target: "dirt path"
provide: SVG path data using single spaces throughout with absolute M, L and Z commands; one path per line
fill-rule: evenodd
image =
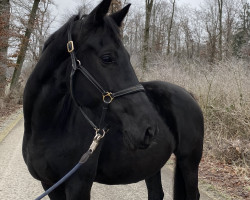
M 22 145 L 23 127 L 23 119 L 21 119 L 13 129 L 9 133 L 3 140 L 0 144 L 0 162 L 1 160 L 0 169 L 0 200 L 12 200 L 33 199 L 39 195 L 43 192 L 43 190 L 39 182 L 32 178 L 27 169 L 22 157 L 21 150 Z M 95 183 L 92 189 L 92 200 L 101 200 L 105 199 L 112 200 L 147 200 L 147 193 L 144 181 L 134 184 L 119 186 L 110 186 L 98 184 Z M 172 172 L 166 165 L 162 170 L 162 178 L 163 186 L 165 194 L 165 200 L 172 200 Z M 214 200 L 209 197 L 201 190 L 201 200 Z M 45 197 L 45 200 L 50 198 Z

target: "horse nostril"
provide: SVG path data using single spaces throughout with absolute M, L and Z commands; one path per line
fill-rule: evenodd
M 153 137 L 154 137 L 156 132 L 154 128 L 152 127 L 148 127 L 145 133 L 144 140 L 144 145 L 149 146 L 151 142 Z
M 145 136 L 152 137 L 155 135 L 155 129 L 151 127 L 148 127 L 146 131 Z

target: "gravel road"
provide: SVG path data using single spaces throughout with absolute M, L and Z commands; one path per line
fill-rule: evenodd
M 39 182 L 32 178 L 27 169 L 22 157 L 21 150 L 22 145 L 23 127 L 23 120 L 22 118 L 1 142 L 0 140 L 0 200 L 25 200 L 34 199 L 41 194 L 43 190 Z M 134 184 L 119 186 L 110 186 L 98 184 L 94 184 L 91 195 L 93 200 L 147 200 L 147 192 L 146 187 L 144 181 Z M 162 169 L 162 177 L 163 186 L 165 194 L 165 200 L 172 200 L 172 172 L 167 166 Z M 205 193 L 201 192 L 201 200 L 212 200 L 212 198 L 209 198 Z M 50 198 L 45 197 L 44 200 L 48 200 Z

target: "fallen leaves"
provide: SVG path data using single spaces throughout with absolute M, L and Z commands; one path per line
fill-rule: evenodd
M 199 177 L 203 180 L 213 185 L 234 197 L 237 199 L 241 198 L 245 199 L 249 199 L 250 197 L 249 183 L 250 181 L 250 168 L 246 169 L 246 167 L 238 167 L 231 165 L 226 164 L 211 157 L 205 156 L 204 156 L 201 162 L 200 166 Z

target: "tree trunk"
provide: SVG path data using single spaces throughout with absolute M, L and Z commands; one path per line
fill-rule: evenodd
M 153 16 L 152 21 L 152 26 L 153 24 L 152 29 L 152 42 L 153 50 L 157 52 L 157 49 L 156 45 L 157 47 L 156 42 L 156 11 L 157 9 L 155 4 L 153 7 L 153 11 L 152 18 Z
M 6 78 L 7 60 L 8 41 L 9 37 L 9 26 L 10 8 L 10 4 L 9 0 L 0 0 L 0 108 L 2 105 L 2 103 L 5 96 L 5 88 L 7 84 Z
M 23 38 L 21 43 L 20 52 L 17 58 L 16 67 L 13 74 L 10 87 L 11 92 L 11 94 L 17 85 L 21 72 L 22 67 L 24 62 L 25 57 L 29 42 L 30 37 L 33 30 L 36 14 L 40 0 L 34 0 L 33 6 L 30 14 L 28 24 L 25 32 L 25 36 Z
M 153 4 L 153 0 L 146 0 L 145 2 L 146 8 L 146 12 L 145 27 L 144 31 L 143 48 L 143 56 L 142 67 L 144 71 L 146 70 L 147 60 L 149 45 L 149 37 L 150 21 L 151 15 Z
M 218 0 L 219 14 L 219 60 L 222 60 L 222 36 L 223 32 L 222 27 L 222 18 L 223 12 L 222 14 L 223 10 L 222 12 L 223 6 L 223 0 Z
M 171 34 L 173 23 L 174 14 L 175 10 L 175 0 L 173 0 L 172 7 L 172 12 L 171 16 L 170 23 L 168 31 L 167 44 L 167 55 L 171 54 L 170 53 L 170 44 Z
M 225 56 L 226 58 L 230 58 L 232 55 L 232 41 L 233 37 L 232 37 L 233 35 L 232 30 L 234 19 L 232 16 L 232 7 L 227 7 L 227 11 L 226 28 L 226 40 L 225 38 L 226 45 L 226 49 Z

